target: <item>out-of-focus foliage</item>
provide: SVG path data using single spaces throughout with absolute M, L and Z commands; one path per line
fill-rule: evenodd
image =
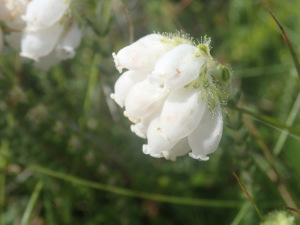
M 200 162 L 188 157 L 180 158 L 175 162 L 152 158 L 142 153 L 143 141 L 130 132 L 129 123 L 123 116 L 121 111 L 109 97 L 115 81 L 119 75 L 113 64 L 111 53 L 116 52 L 131 41 L 153 32 L 173 32 L 181 30 L 196 38 L 206 35 L 212 38 L 212 56 L 218 61 L 231 66 L 233 73 L 232 103 L 244 107 L 282 122 L 287 120 L 299 90 L 299 80 L 291 57 L 277 26 L 264 7 L 268 5 L 285 28 L 290 39 L 300 56 L 300 1 L 219 0 L 161 0 L 157 1 L 137 0 L 93 0 L 85 1 L 73 0 L 72 11 L 83 32 L 82 42 L 74 59 L 63 62 L 46 72 L 36 69 L 33 62 L 19 57 L 19 53 L 6 46 L 0 54 L 0 150 L 1 182 L 0 215 L 6 224 L 19 224 L 38 182 L 42 182 L 43 186 L 31 211 L 29 224 L 83 224 L 87 225 L 110 224 L 244 224 L 259 224 L 260 220 L 231 173 L 236 172 L 264 215 L 268 212 L 295 203 L 300 207 L 300 168 L 300 137 L 287 136 L 286 142 L 277 143 L 283 130 L 279 130 L 229 109 L 223 137 L 218 151 L 206 162 Z M 34 164 L 62 173 L 92 181 L 139 191 L 173 196 L 225 201 L 237 201 L 242 204 L 230 208 L 224 207 L 190 206 L 124 196 L 98 190 L 62 179 L 58 179 L 29 169 Z M 262 149 L 262 140 L 273 157 L 273 162 Z M 299 112 L 292 126 L 300 130 Z M 277 155 L 272 154 L 276 144 L 281 146 Z M 261 140 L 254 134 L 258 132 Z M 274 176 L 274 163 L 276 168 Z

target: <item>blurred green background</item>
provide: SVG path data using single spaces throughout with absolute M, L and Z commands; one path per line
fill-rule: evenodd
M 300 135 L 284 135 L 285 131 L 278 126 L 271 126 L 235 109 L 228 108 L 223 137 L 218 151 L 206 162 L 199 162 L 187 156 L 178 158 L 176 162 L 153 158 L 142 153 L 142 144 L 146 142 L 130 132 L 130 124 L 124 116 L 122 110 L 108 97 L 119 74 L 115 68 L 111 55 L 127 45 L 132 41 L 153 32 L 174 32 L 181 30 L 198 39 L 205 35 L 212 38 L 212 55 L 214 59 L 232 68 L 233 82 L 231 104 L 248 109 L 260 115 L 265 115 L 283 123 L 294 113 L 295 121 L 290 125 L 299 131 L 300 127 L 299 106 L 299 79 L 292 58 L 277 26 L 265 7 L 269 7 L 284 27 L 298 55 L 300 55 L 300 0 L 279 1 L 237 0 L 111 0 L 72 1 L 72 16 L 80 23 L 83 33 L 83 39 L 74 59 L 63 62 L 47 71 L 41 71 L 35 68 L 33 62 L 19 57 L 18 53 L 7 47 L 0 54 L 0 170 L 0 216 L 4 224 L 11 225 L 22 224 L 47 225 L 70 224 L 77 225 L 120 224 L 124 225 L 147 224 L 226 224 L 237 225 L 260 224 L 261 220 L 231 172 L 236 173 L 255 201 L 262 214 L 287 207 L 300 207 Z M 162 197 L 166 195 L 178 197 L 169 202 Z M 112 187 L 127 188 L 121 190 Z

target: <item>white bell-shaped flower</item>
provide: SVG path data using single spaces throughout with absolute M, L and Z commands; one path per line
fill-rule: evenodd
M 70 4 L 71 0 L 31 0 L 31 1 L 28 5 L 26 12 L 26 14 L 22 17 L 25 22 L 26 20 L 27 26 L 27 28 L 32 31 L 38 30 L 40 29 L 44 29 L 52 26 L 60 20 L 65 12 L 68 8 Z
M 113 54 L 115 64 L 120 73 L 125 68 L 131 70 L 147 70 L 151 71 L 153 68 L 158 58 L 173 47 L 174 47 L 171 42 L 169 43 L 167 42 L 167 38 L 161 35 L 157 34 L 152 34 L 144 37 L 140 39 L 136 42 L 120 50 L 117 54 Z
M 182 138 L 184 139 L 179 139 L 181 140 L 172 147 L 172 148 L 167 151 L 163 151 L 162 153 L 165 158 L 169 160 L 175 161 L 177 157 L 183 156 L 190 152 L 190 148 L 188 142 L 188 138 Z
M 82 33 L 80 29 L 77 24 L 78 23 L 72 23 L 71 27 L 69 29 L 66 33 L 66 34 L 61 37 L 56 46 L 56 48 L 55 50 L 58 58 L 63 60 L 73 58 L 75 55 L 75 50 L 79 45 L 81 41 L 82 35 Z
M 147 139 L 147 144 L 143 144 L 143 152 L 157 158 L 163 157 L 169 160 L 173 160 L 188 153 L 193 158 L 204 161 L 209 159 L 208 155 L 216 151 L 222 136 L 223 120 L 220 100 L 224 101 L 222 94 L 229 87 L 230 77 L 228 77 L 229 70 L 212 59 L 209 52 L 209 40 L 204 37 L 204 42 L 196 45 L 193 40 L 184 35 L 166 35 L 153 34 L 144 37 L 129 46 L 122 49 L 117 54 L 113 54 L 116 67 L 120 72 L 125 68 L 126 72 L 122 74 L 115 84 L 115 92 L 111 96 L 120 107 L 125 106 L 125 114 L 132 123 L 131 130 L 138 136 Z M 224 81 L 222 71 L 226 72 Z
M 181 88 L 170 93 L 164 104 L 161 115 L 161 124 L 164 135 L 171 141 L 180 139 L 190 134 L 196 127 L 200 121 L 205 111 L 206 107 L 206 101 L 201 99 L 199 92 L 199 90 L 192 88 Z
M 25 23 L 21 17 L 26 10 L 26 8 L 29 2 L 28 0 L 3 0 L 1 1 L 0 2 L 0 20 L 4 21 L 8 27 L 9 27 L 15 30 L 22 30 L 25 25 Z
M 219 108 L 214 116 L 208 109 L 204 114 L 200 122 L 196 128 L 188 137 L 189 146 L 191 147 L 192 151 L 190 154 L 190 156 L 196 159 L 204 160 L 208 160 L 210 158 L 206 155 L 213 153 L 216 150 L 218 146 L 222 136 L 223 126 L 223 120 L 222 115 Z
M 51 27 L 41 30 L 39 30 L 31 32 L 25 32 L 21 41 L 21 51 L 20 55 L 24 57 L 30 58 L 34 60 L 38 60 L 40 57 L 48 55 L 53 49 L 63 31 L 63 26 L 60 24 L 56 24 Z
M 177 46 L 170 51 L 165 54 L 159 59 L 155 65 L 154 72 L 148 78 L 154 80 L 159 81 L 159 86 L 165 86 L 166 88 L 170 88 L 174 89 L 179 88 L 189 83 L 197 78 L 200 74 L 201 69 L 206 60 L 205 57 L 201 57 L 197 54 L 200 50 L 196 47 L 189 44 L 184 44 Z
M 158 117 L 154 119 L 153 119 L 151 123 L 149 125 L 147 133 L 148 144 L 143 146 L 143 152 L 157 158 L 163 157 L 163 151 L 168 152 L 173 146 L 174 148 L 175 144 L 180 140 L 176 140 L 170 141 L 163 135 L 159 117 Z
M 127 96 L 132 87 L 139 82 L 140 82 L 145 79 L 146 75 L 147 74 L 140 71 L 134 71 L 130 70 L 123 73 L 116 82 L 114 87 L 115 93 L 110 96 L 117 102 L 117 103 L 120 107 L 124 107 Z
M 147 80 L 138 83 L 133 86 L 127 96 L 125 103 L 125 113 L 128 118 L 132 121 L 138 121 L 146 117 L 150 114 L 152 113 L 161 105 L 160 102 L 163 101 L 167 93 L 165 91 L 154 86 Z
M 41 68 L 46 69 L 62 60 L 69 59 L 75 56 L 75 48 L 78 47 L 81 40 L 82 34 L 77 24 L 73 22 L 70 15 L 66 16 L 65 15 L 70 6 L 71 0 L 4 0 L 0 2 L 0 20 L 4 21 L 7 27 L 11 28 L 15 32 L 9 32 L 5 38 L 10 46 L 20 51 L 21 56 L 32 59 L 36 61 L 36 66 Z

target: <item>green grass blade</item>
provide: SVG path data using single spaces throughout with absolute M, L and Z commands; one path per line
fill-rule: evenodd
M 281 31 L 283 38 L 289 49 L 291 55 L 293 59 L 297 72 L 300 78 L 300 64 L 298 58 L 294 49 L 283 27 L 275 16 L 272 12 L 267 6 L 266 8 L 278 26 Z
M 95 54 L 92 65 L 91 71 L 89 77 L 89 79 L 87 87 L 85 98 L 83 106 L 83 109 L 85 114 L 89 111 L 91 103 L 92 93 L 97 81 L 97 76 L 99 72 L 98 67 L 97 67 L 100 60 L 100 56 L 99 54 Z
M 298 93 L 297 97 L 291 110 L 287 119 L 286 124 L 287 125 L 291 127 L 300 109 L 300 93 Z M 277 141 L 273 151 L 274 154 L 277 155 L 279 154 L 287 138 L 288 134 L 289 133 L 285 130 L 283 130 L 280 135 L 280 136 Z
M 286 130 L 292 136 L 298 139 L 300 139 L 300 130 L 287 125 L 272 118 L 264 115 L 259 114 L 244 108 L 239 107 L 232 105 L 228 105 L 228 107 L 232 109 L 248 115 L 257 120 L 267 125 L 282 131 L 282 130 Z
M 248 201 L 244 203 L 237 215 L 234 219 L 230 225 L 239 225 L 242 220 L 248 212 L 249 208 L 250 210 L 251 203 Z
M 161 202 L 194 206 L 212 207 L 221 208 L 237 208 L 241 206 L 242 202 L 238 201 L 212 200 L 207 199 L 189 198 L 172 196 L 136 191 L 129 189 L 108 185 L 103 184 L 86 180 L 55 171 L 36 165 L 32 165 L 28 167 L 28 168 L 34 171 L 50 176 L 71 182 L 75 184 L 84 186 L 104 191 L 120 195 L 131 197 L 146 199 Z
M 20 225 L 28 225 L 29 223 L 30 217 L 32 213 L 34 207 L 36 203 L 39 196 L 41 190 L 43 186 L 43 182 L 41 181 L 39 181 L 36 185 L 28 203 L 22 218 Z

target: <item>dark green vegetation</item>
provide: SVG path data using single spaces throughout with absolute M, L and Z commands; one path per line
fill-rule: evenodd
M 0 217 L 2 224 L 22 224 L 73 225 L 126 224 L 130 225 L 151 224 L 206 224 L 240 224 L 247 225 L 260 223 L 260 218 L 231 172 L 236 172 L 263 215 L 275 209 L 282 209 L 287 206 L 300 208 L 300 122 L 299 111 L 300 99 L 296 100 L 299 90 L 299 80 L 293 60 L 276 24 L 265 8 L 267 4 L 285 29 L 298 55 L 300 47 L 300 0 L 285 1 L 233 0 L 220 1 L 214 0 L 166 0 L 148 1 L 125 0 L 122 5 L 120 0 L 82 1 L 74 0 L 72 8 L 75 18 L 82 24 L 83 40 L 74 59 L 63 62 L 46 72 L 35 69 L 32 62 L 19 58 L 18 53 L 6 47 L 0 56 Z M 130 30 L 134 35 L 134 40 L 153 32 L 174 32 L 181 29 L 197 39 L 206 34 L 212 38 L 212 56 L 221 63 L 230 65 L 233 71 L 232 105 L 247 109 L 257 114 L 258 120 L 237 109 L 227 109 L 228 116 L 219 150 L 206 162 L 199 162 L 187 156 L 180 158 L 175 162 L 152 158 L 142 153 L 143 141 L 129 131 L 129 123 L 109 97 L 114 83 L 119 75 L 113 64 L 111 53 L 127 45 L 131 37 Z M 288 120 L 295 134 L 288 134 L 278 122 L 285 123 Z M 270 117 L 275 124 L 268 126 L 263 116 Z

